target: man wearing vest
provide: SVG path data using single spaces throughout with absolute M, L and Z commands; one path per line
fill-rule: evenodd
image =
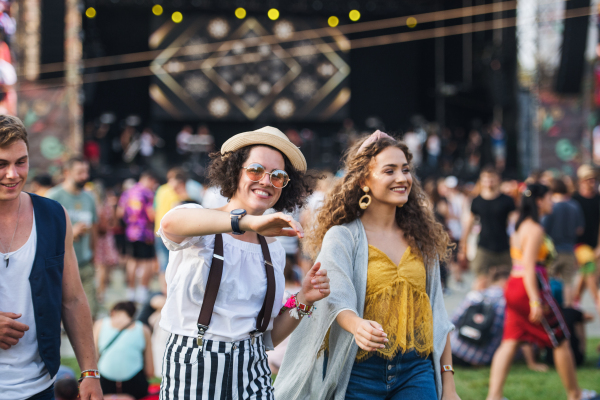
M 70 220 L 64 208 L 54 201 L 22 192 L 28 176 L 28 141 L 26 129 L 18 118 L 2 115 L 0 119 L 0 400 L 54 400 L 53 386 L 60 363 L 61 319 L 68 335 L 83 373 L 80 388 L 81 400 L 102 400 L 92 334 L 92 321 L 90 311 L 80 279 L 73 243 L 73 233 Z

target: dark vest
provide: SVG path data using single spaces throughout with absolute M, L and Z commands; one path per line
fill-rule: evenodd
M 39 353 L 50 375 L 54 377 L 59 369 L 60 361 L 61 327 L 62 291 L 66 228 L 66 216 L 63 208 L 58 202 L 31 194 L 36 224 L 37 242 L 36 252 L 32 269 L 29 279 L 31 287 L 32 298 L 37 334 Z

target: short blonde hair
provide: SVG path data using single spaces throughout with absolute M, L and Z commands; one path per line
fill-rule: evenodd
M 29 150 L 28 136 L 27 131 L 24 125 L 20 119 L 16 117 L 8 115 L 0 115 L 0 148 L 6 147 L 20 140 L 24 141 Z

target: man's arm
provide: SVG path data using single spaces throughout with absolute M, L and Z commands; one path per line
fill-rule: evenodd
M 67 334 L 74 351 L 81 370 L 97 369 L 96 354 L 92 329 L 92 318 L 88 302 L 80 279 L 77 261 L 73 245 L 73 232 L 68 213 L 64 210 L 66 218 L 65 252 L 63 276 L 62 320 Z M 85 378 L 80 385 L 80 399 L 85 400 L 99 400 L 103 398 L 99 380 L 91 378 Z

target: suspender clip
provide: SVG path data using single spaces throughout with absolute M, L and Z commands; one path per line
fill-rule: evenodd
M 257 330 L 253 330 L 255 331 L 250 332 L 251 340 L 251 345 L 254 346 L 256 339 L 256 337 L 260 335 L 262 333 Z
M 208 326 L 207 325 L 197 324 L 198 328 L 198 331 L 197 344 L 200 348 L 200 350 L 202 350 L 203 342 L 203 338 L 208 328 Z

